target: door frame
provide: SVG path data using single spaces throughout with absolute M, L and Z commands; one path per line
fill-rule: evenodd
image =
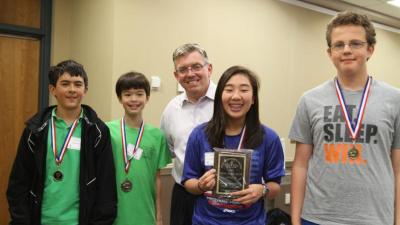
M 50 65 L 51 39 L 52 12 L 53 0 L 41 0 L 40 24 L 40 28 L 35 28 L 8 24 L 0 23 L 0 33 L 7 35 L 13 35 L 23 37 L 27 37 L 34 38 L 40 40 L 40 53 L 39 58 L 40 62 L 39 69 L 39 82 L 38 103 L 38 111 L 47 107 L 49 103 L 48 78 L 48 73 Z

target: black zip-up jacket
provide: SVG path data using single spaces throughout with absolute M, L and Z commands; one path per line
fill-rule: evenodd
M 109 131 L 106 125 L 97 116 L 94 110 L 87 106 L 82 104 L 83 112 L 81 138 L 80 161 L 79 196 L 80 200 L 79 209 L 79 225 L 94 224 L 112 224 L 117 214 L 117 199 L 115 179 L 115 169 L 114 165 Z M 41 210 L 46 163 L 55 163 L 46 161 L 48 129 L 49 120 L 51 116 L 51 113 L 55 105 L 47 108 L 30 119 L 27 123 L 20 140 L 16 156 L 10 176 L 7 193 L 7 196 L 11 218 L 10 225 L 39 225 L 41 222 Z

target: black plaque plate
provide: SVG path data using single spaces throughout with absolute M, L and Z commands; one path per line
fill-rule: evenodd
M 214 163 L 214 167 L 216 170 L 216 183 L 214 191 L 214 195 L 223 195 L 229 198 L 229 193 L 242 190 L 248 187 L 249 179 L 249 171 L 251 159 L 251 150 L 243 150 L 221 149 L 215 149 Z

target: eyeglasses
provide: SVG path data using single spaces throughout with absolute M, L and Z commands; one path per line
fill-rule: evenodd
M 351 41 L 347 44 L 343 43 L 344 42 L 339 42 L 332 45 L 331 48 L 334 52 L 335 51 L 339 52 L 344 50 L 346 45 L 351 49 L 353 50 L 356 49 L 360 49 L 368 42 L 353 40 L 355 41 Z
M 176 69 L 177 72 L 181 74 L 185 74 L 189 73 L 189 69 L 190 70 L 193 72 L 197 72 L 201 71 L 201 69 L 207 65 L 209 64 L 207 63 L 203 64 L 195 63 L 190 66 L 186 67 L 186 66 L 184 67 L 180 67 Z

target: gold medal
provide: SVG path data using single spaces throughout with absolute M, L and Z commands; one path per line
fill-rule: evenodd
M 355 159 L 358 157 L 359 153 L 358 149 L 353 145 L 353 146 L 348 152 L 348 157 L 354 160 Z
M 130 192 L 132 189 L 132 183 L 128 180 L 126 179 L 121 185 L 121 190 L 124 192 Z
M 359 157 L 361 153 L 362 147 L 359 151 L 355 145 L 362 126 L 362 122 L 363 118 L 365 112 L 369 94 L 371 90 L 372 77 L 368 76 L 368 78 L 365 84 L 358 111 L 357 116 L 354 123 L 352 121 L 351 114 L 348 110 L 348 106 L 347 105 L 338 80 L 339 79 L 335 78 L 335 84 L 336 92 L 341 109 L 343 118 L 350 135 L 353 142 L 352 147 L 348 151 L 348 157 L 353 160 Z
M 63 178 L 63 173 L 60 171 L 58 170 L 54 172 L 53 175 L 54 180 L 57 181 L 57 182 L 62 180 Z

